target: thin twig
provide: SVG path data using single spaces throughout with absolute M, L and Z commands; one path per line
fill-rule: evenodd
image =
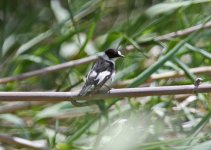
M 181 77 L 185 75 L 184 71 L 180 70 L 182 71 L 169 71 L 164 73 L 154 74 L 153 74 L 149 80 L 150 81 L 152 81 L 162 79 L 176 78 Z M 211 73 L 211 66 L 204 66 L 200 67 L 194 68 L 189 69 L 190 72 L 194 74 L 199 74 L 204 73 L 208 74 Z
M 70 67 L 71 67 L 84 64 L 95 61 L 96 60 L 98 56 L 91 56 L 89 57 L 84 58 L 76 60 L 75 60 L 68 62 L 52 66 L 41 69 L 36 70 L 21 74 L 16 76 L 1 78 L 0 80 L 0 84 L 3 84 L 14 81 L 18 81 L 26 79 L 32 77 L 40 75 L 43 75 L 48 73 L 57 71 L 69 68 Z
M 47 149 L 46 145 L 42 142 L 43 143 L 39 142 L 35 142 L 27 140 L 22 138 L 16 137 L 11 137 L 7 135 L 1 134 L 0 135 L 0 142 L 1 142 L 5 143 L 19 146 L 28 148 L 38 150 L 47 150 Z
M 183 30 L 179 30 L 175 32 L 170 33 L 160 36 L 159 36 L 153 39 L 156 41 L 164 41 L 169 40 L 173 38 L 178 37 L 185 36 L 190 34 L 201 29 L 211 28 L 211 22 L 208 22 L 204 24 L 203 23 L 189 28 L 187 28 Z
M 21 74 L 16 76 L 1 78 L 0 80 L 0 84 L 4 84 L 9 82 L 18 81 L 33 77 L 35 76 L 42 75 L 53 72 L 69 68 L 71 67 L 80 65 L 92 62 L 96 60 L 97 58 L 97 56 L 91 56 L 89 57 L 88 57 L 72 61 L 60 64 L 53 66 L 48 67 L 41 69 L 36 70 Z M 185 36 L 199 30 L 203 28 L 204 29 L 211 28 L 211 22 L 207 22 L 206 24 L 201 24 L 188 28 L 174 32 L 170 33 L 160 36 L 154 38 L 153 40 L 158 41 L 164 41 L 169 40 L 176 37 Z M 129 52 L 133 50 L 135 46 L 129 45 L 126 47 L 126 52 Z M 144 44 L 145 43 L 143 42 L 140 44 Z M 150 41 L 145 41 L 145 42 L 149 42 Z
M 206 93 L 211 92 L 211 84 L 207 84 L 205 85 L 201 85 L 197 88 L 193 85 L 172 86 L 151 87 L 135 88 L 114 89 L 113 89 L 108 93 L 103 92 L 103 91 L 96 94 L 91 95 L 87 96 L 78 96 L 78 92 L 0 92 L 0 101 L 29 101 L 43 101 L 54 102 L 65 101 L 69 100 L 70 97 L 76 100 L 94 100 L 107 99 L 114 98 L 135 97 L 151 96 L 168 95 L 186 94 L 201 93 Z

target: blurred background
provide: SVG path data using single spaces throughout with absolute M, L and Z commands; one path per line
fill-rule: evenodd
M 6 77 L 10 77 L 75 60 L 99 54 L 108 48 L 130 49 L 125 58 L 116 61 L 116 76 L 112 86 L 116 88 L 149 86 L 164 86 L 193 84 L 195 79 L 199 77 L 203 79 L 202 84 L 210 83 L 211 75 L 211 26 L 211 0 L 205 0 L 52 0 L 46 1 L 38 0 L 34 1 L 2 0 L 0 3 L 0 91 L 77 91 L 82 87 L 86 75 L 93 64 L 88 63 L 55 71 L 50 73 L 41 74 L 25 79 L 12 82 L 1 82 Z M 52 103 L 48 102 L 0 102 L 0 150 L 31 149 L 49 149 L 68 150 L 72 149 L 127 150 L 145 149 L 150 150 L 188 149 L 201 150 L 210 149 L 211 145 L 210 120 L 211 112 L 210 93 L 200 94 L 194 93 L 190 95 L 160 96 L 154 96 L 135 98 L 109 99 L 97 101 L 95 105 L 76 107 L 69 102 Z M 8 137 L 17 137 L 33 142 L 27 146 L 12 140 L 12 144 L 8 144 Z M 186 29 L 193 29 L 198 25 L 208 25 L 196 33 L 192 30 L 188 33 Z M 165 57 L 165 61 L 160 60 Z

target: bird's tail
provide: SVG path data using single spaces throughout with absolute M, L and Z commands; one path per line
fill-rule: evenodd
M 78 95 L 80 96 L 84 96 L 85 95 L 89 92 L 90 92 L 90 90 L 92 86 L 93 85 L 89 85 L 85 84 L 82 88 Z

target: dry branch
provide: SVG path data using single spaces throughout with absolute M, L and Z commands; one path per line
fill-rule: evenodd
M 211 28 L 211 22 L 208 22 L 204 24 L 201 24 L 188 28 L 181 30 L 179 30 L 175 32 L 170 33 L 160 36 L 159 36 L 153 39 L 156 41 L 162 41 L 169 40 L 173 38 L 178 37 L 185 36 L 190 34 L 201 29 L 210 28 Z
M 84 64 L 92 62 L 96 60 L 97 58 L 97 56 L 91 56 L 89 57 L 88 57 L 64 63 L 53 66 L 48 67 L 41 69 L 36 70 L 25 73 L 15 76 L 8 77 L 2 78 L 0 80 L 0 84 L 4 84 L 10 82 L 23 80 L 29 78 L 40 75 L 42 75 L 53 72 L 69 68 L 75 66 Z M 211 22 L 207 22 L 206 24 L 201 24 L 188 28 L 174 32 L 160 36 L 154 38 L 155 41 L 162 41 L 169 40 L 173 38 L 187 35 L 192 33 L 201 29 L 211 28 Z M 129 45 L 126 47 L 126 51 L 128 52 L 133 50 L 135 48 L 131 45 Z M 144 44 L 143 42 L 142 44 Z
M 151 81 L 162 79 L 166 79 L 173 78 L 183 77 L 185 75 L 184 71 L 180 70 L 182 71 L 170 71 L 163 73 L 156 74 L 152 74 L 150 79 L 148 80 Z M 211 66 L 202 66 L 204 67 L 190 68 L 189 71 L 194 74 L 199 74 L 203 73 L 210 74 L 211 72 Z
M 97 58 L 97 56 L 91 56 L 89 57 L 84 58 L 76 60 L 75 60 L 68 62 L 52 66 L 41 69 L 36 70 L 21 74 L 16 76 L 1 78 L 0 80 L 0 84 L 2 84 L 14 81 L 18 81 L 26 79 L 32 77 L 40 75 L 43 75 L 48 73 L 57 71 L 71 67 L 84 64 L 95 61 Z
M 135 88 L 114 89 L 113 89 L 108 93 L 103 92 L 103 91 L 96 94 L 91 95 L 82 97 L 78 96 L 78 92 L 0 92 L 0 101 L 30 101 L 42 101 L 55 102 L 73 100 L 96 100 L 114 98 L 135 97 L 151 96 L 168 95 L 187 94 L 202 93 L 206 93 L 211 92 L 211 84 L 204 84 L 206 85 L 201 85 L 197 88 L 193 85 L 172 86 L 151 87 Z

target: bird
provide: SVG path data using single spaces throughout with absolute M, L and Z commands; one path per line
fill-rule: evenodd
M 104 53 L 104 55 L 100 56 L 99 57 L 96 62 L 92 67 L 88 74 L 87 73 L 86 81 L 84 85 L 80 91 L 78 95 L 81 96 L 83 96 L 89 93 L 95 92 L 98 91 L 104 84 L 110 91 L 110 89 L 105 83 L 108 81 L 113 79 L 115 75 L 115 58 L 122 57 L 124 57 L 120 50 L 113 49 L 109 48 L 111 49 L 107 49 Z

